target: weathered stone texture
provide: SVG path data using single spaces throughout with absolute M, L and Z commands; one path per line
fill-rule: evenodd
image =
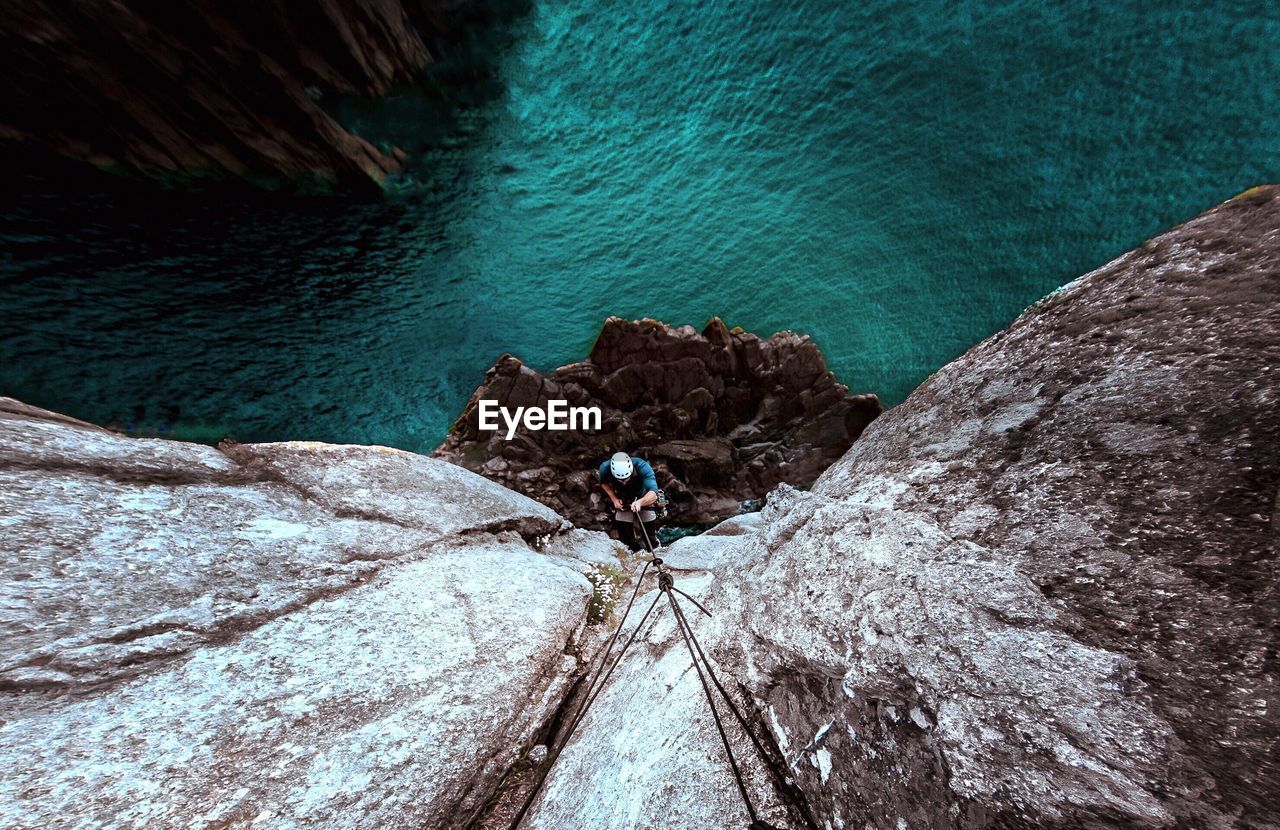
M 746 689 L 822 827 L 1274 828 L 1280 826 L 1277 543 L 1280 451 L 1280 199 L 1270 187 L 1253 190 L 1157 238 L 1043 299 L 1007 328 L 936 373 L 901 405 L 884 414 L 806 494 L 784 487 L 772 493 L 757 530 L 728 552 L 715 537 L 676 543 L 670 558 L 714 567 L 704 599 L 716 618 L 696 620 L 723 672 Z M 705 802 L 732 806 L 733 785 L 713 733 L 688 726 L 688 716 L 648 681 L 662 654 L 641 650 L 613 681 L 638 693 L 591 717 L 610 742 L 587 730 L 565 756 L 570 780 L 595 797 L 574 796 L 581 827 L 622 827 L 613 800 L 625 798 L 612 775 L 623 758 L 648 757 L 656 770 L 673 758 L 700 758 L 721 784 Z M 740 807 L 686 821 L 633 796 L 630 817 L 641 827 L 745 826 Z M 646 779 L 677 806 L 697 797 L 683 773 Z M 561 785 L 550 787 L 539 812 L 559 817 Z M 651 713 L 641 729 L 625 718 L 633 709 Z
M 584 628 L 591 586 L 582 574 L 592 563 L 617 563 L 615 547 L 601 534 L 577 530 L 543 506 L 448 463 L 384 448 L 291 443 L 212 448 L 164 440 L 127 438 L 10 401 L 0 400 L 0 763 L 0 827 L 137 827 L 410 828 L 458 826 L 476 815 L 556 712 L 595 641 Z

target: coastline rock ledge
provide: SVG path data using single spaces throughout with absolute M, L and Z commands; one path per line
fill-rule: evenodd
M 946 366 L 881 418 L 805 494 L 785 487 L 773 493 L 755 527 L 739 522 L 726 533 L 681 539 L 664 556 L 697 569 L 676 579 L 715 616 L 689 615 L 728 688 L 738 692 L 777 747 L 818 828 L 1158 828 L 1272 830 L 1280 826 L 1280 570 L 1280 189 L 1265 186 L 1245 193 L 1048 295 L 1002 331 Z M 745 827 L 748 822 L 683 645 L 665 609 L 646 628 L 556 765 L 526 830 Z M 768 820 L 791 829 L 812 826 L 789 816 L 750 747 L 730 723 L 750 791 Z
M 716 521 L 739 511 L 744 500 L 760 499 L 777 484 L 808 485 L 844 452 L 883 409 L 875 394 L 853 394 L 831 374 L 819 349 L 808 336 L 783 331 L 765 339 L 712 318 L 701 333 L 690 326 L 672 327 L 652 319 L 633 321 L 611 316 L 605 323 L 588 358 L 542 375 L 511 355 L 503 355 L 488 372 L 435 455 L 465 467 L 539 501 L 583 527 L 605 528 L 606 503 L 596 484 L 595 468 L 613 452 L 624 450 L 650 461 L 672 502 L 672 523 L 688 525 Z M 572 406 L 598 406 L 603 414 L 601 431 L 519 431 L 511 441 L 500 431 L 480 431 L 478 407 L 483 398 L 507 407 L 545 407 L 549 400 L 567 400 Z
M 1061 288 L 939 372 L 871 426 L 805 493 L 780 484 L 761 513 L 736 517 L 664 551 L 679 588 L 712 612 L 688 614 L 703 648 L 767 745 L 763 762 L 726 717 L 746 788 L 764 819 L 792 830 L 951 828 L 1190 830 L 1277 830 L 1280 819 L 1280 187 L 1255 188 Z M 576 529 L 548 508 L 450 463 L 383 448 L 294 443 L 215 448 L 121 435 L 0 398 L 0 826 L 427 830 L 504 826 L 494 806 L 546 756 L 529 748 L 552 743 L 598 638 L 585 626 L 594 566 L 618 567 L 617 548 L 602 534 Z M 521 830 L 745 829 L 747 817 L 672 612 L 659 605 L 556 762 Z M 691 336 L 642 322 L 658 344 Z M 785 793 L 771 786 L 770 766 L 789 780 Z

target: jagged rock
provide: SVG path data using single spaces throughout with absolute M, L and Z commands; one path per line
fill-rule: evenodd
M 476 816 L 553 716 L 595 642 L 583 629 L 592 586 L 579 572 L 592 562 L 616 562 L 616 548 L 601 534 L 577 530 L 547 508 L 446 462 L 382 448 L 293 443 L 212 448 L 157 439 L 131 439 L 0 398 L 0 689 L 5 717 L 0 725 L 0 825 L 98 827 L 449 828 Z
M 312 181 L 370 187 L 401 166 L 396 151 L 384 152 L 344 128 L 314 100 L 318 93 L 347 92 L 375 96 L 418 74 L 432 59 L 427 42 L 451 35 L 466 4 L 391 0 L 373 3 L 326 0 L 302 6 L 277 0 L 254 3 L 186 2 L 177 13 L 162 5 L 94 0 L 69 5 L 7 1 L 0 3 L 0 36 L 7 69 L 0 84 L 3 118 L 0 130 L 11 156 L 14 144 L 41 151 L 105 168 L 134 170 L 149 175 L 228 176 Z
M 687 536 L 677 540 L 662 551 L 661 556 L 665 563 L 673 569 L 691 571 L 703 571 L 712 570 L 721 565 L 729 565 L 735 561 L 741 547 L 742 537 L 751 533 L 759 527 L 760 513 L 748 513 L 725 520 L 704 533 L 696 536 Z
M 629 322 L 613 316 L 606 321 L 588 359 L 542 375 L 508 354 L 496 361 L 435 455 L 455 462 L 544 503 L 583 527 L 605 527 L 603 496 L 595 485 L 595 468 L 612 453 L 622 449 L 650 461 L 673 502 L 673 523 L 690 524 L 713 521 L 737 512 L 743 500 L 758 499 L 779 483 L 808 484 L 848 448 L 882 407 L 875 395 L 850 395 L 828 370 L 818 347 L 807 337 L 784 331 L 765 340 L 712 319 L 701 334 L 689 326 L 674 328 L 650 319 Z M 514 439 L 479 429 L 478 405 L 481 399 L 493 400 L 512 411 L 558 399 L 602 408 L 603 428 L 599 431 L 519 431 Z
M 1280 825 L 1280 695 L 1278 688 L 1277 490 L 1280 480 L 1280 190 L 1252 190 L 1049 295 L 1011 325 L 935 374 L 902 404 L 884 415 L 806 494 L 784 487 L 771 494 L 757 531 L 739 538 L 732 560 L 706 575 L 676 575 L 716 616 L 691 618 L 722 672 L 776 742 L 819 827 L 1275 828 Z M 545 828 L 746 827 L 745 816 L 686 658 L 660 618 L 622 665 L 557 765 L 528 826 Z M 775 817 L 786 815 L 746 742 L 733 736 L 758 798 Z M 723 538 L 681 541 L 685 560 L 724 561 Z

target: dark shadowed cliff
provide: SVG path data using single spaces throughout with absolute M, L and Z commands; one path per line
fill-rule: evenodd
M 0 5 L 0 137 L 11 160 L 71 159 L 109 170 L 134 172 L 167 180 L 247 178 L 264 183 L 290 182 L 299 186 L 375 187 L 400 166 L 396 148 L 379 148 L 345 130 L 317 101 L 336 92 L 376 96 L 418 75 L 448 43 L 464 38 L 467 27 L 486 14 L 480 4 L 447 0 L 324 0 L 306 5 L 274 0 L 253 3 L 192 0 L 167 4 L 124 0 L 47 3 L 1 0 Z

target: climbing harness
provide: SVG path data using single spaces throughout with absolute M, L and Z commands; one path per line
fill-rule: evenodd
M 552 752 L 548 756 L 542 771 L 510 825 L 510 830 L 517 830 L 540 791 L 553 766 L 575 731 L 657 606 L 660 599 L 666 597 L 682 639 L 690 655 L 727 756 L 732 773 L 750 819 L 747 830 L 782 830 L 760 818 L 750 797 L 737 760 L 734 754 L 711 689 L 715 687 L 769 770 L 785 790 L 788 784 L 770 760 L 764 746 L 714 672 L 675 595 L 680 594 L 709 618 L 710 612 L 691 596 L 675 586 L 673 576 L 656 554 L 653 542 L 639 517 L 633 514 L 633 523 L 638 527 L 646 549 L 652 558 L 646 560 L 618 627 L 607 641 L 602 658 L 589 683 L 583 701 Z M 658 593 L 633 630 L 609 668 L 605 671 L 613 648 L 627 620 L 650 565 L 657 572 Z M 802 815 L 810 830 L 817 830 L 817 826 L 804 804 L 799 804 Z

